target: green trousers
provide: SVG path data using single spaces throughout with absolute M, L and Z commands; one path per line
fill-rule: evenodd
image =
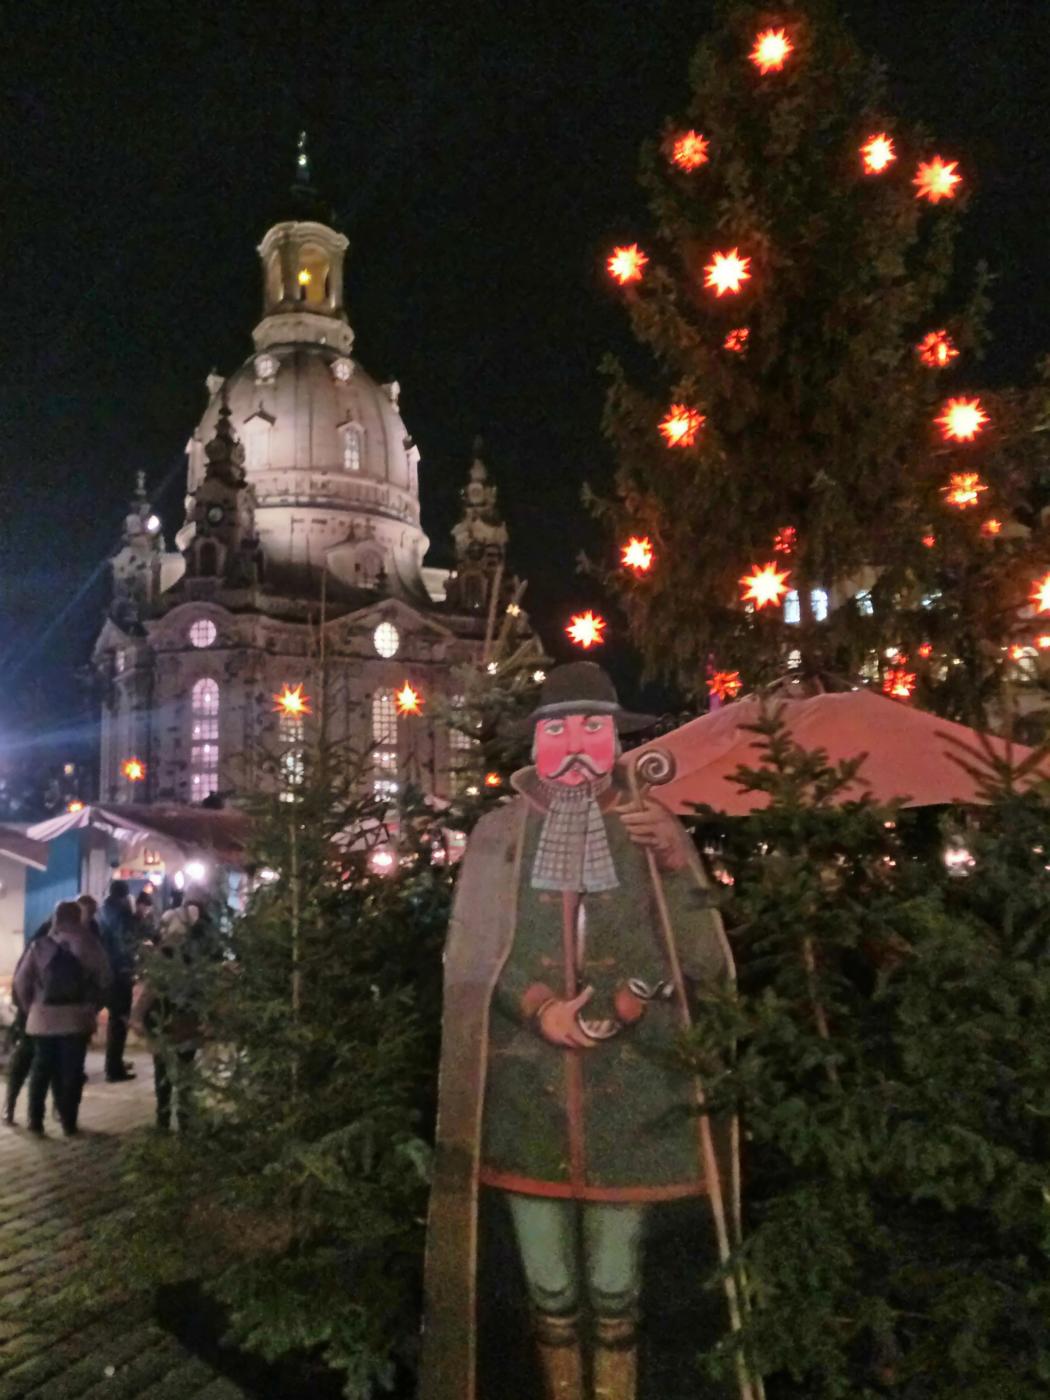
M 590 1303 L 596 1317 L 621 1317 L 635 1313 L 641 1290 L 641 1271 L 645 1210 L 642 1206 L 587 1203 L 506 1193 L 533 1309 L 544 1314 L 570 1314 L 579 1310 L 585 1281 Z

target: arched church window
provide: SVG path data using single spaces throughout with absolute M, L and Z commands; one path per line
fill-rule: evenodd
M 387 797 L 394 795 L 398 789 L 398 727 L 396 702 L 393 690 L 380 689 L 374 692 L 372 700 L 373 788 L 376 795 Z
M 354 472 L 360 471 L 362 463 L 362 431 L 358 426 L 351 424 L 344 429 L 343 436 L 343 461 L 344 469 Z
M 279 720 L 279 797 L 282 802 L 294 802 L 305 779 L 304 721 L 301 715 L 283 713 Z
M 191 731 L 190 740 L 191 802 L 201 803 L 218 789 L 219 771 L 219 721 L 220 695 L 218 683 L 213 678 L 202 678 L 195 682 L 191 694 Z
M 219 556 L 217 544 L 210 540 L 205 540 L 199 544 L 197 552 L 197 572 L 200 577 L 215 577 L 219 571 Z
M 359 586 L 369 588 L 375 587 L 378 582 L 383 566 L 383 561 L 379 554 L 372 552 L 367 552 L 360 557 L 355 566 L 355 570 Z
M 329 264 L 327 257 L 322 249 L 314 245 L 304 245 L 299 252 L 298 266 L 296 275 L 298 300 L 309 305 L 320 306 L 326 303 L 328 295 Z
M 214 622 L 206 618 L 199 618 L 192 623 L 189 632 L 189 639 L 192 646 L 196 648 L 208 648 L 216 641 L 217 631 Z

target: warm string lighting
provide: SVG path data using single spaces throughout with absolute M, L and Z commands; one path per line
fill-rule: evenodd
M 953 473 L 950 478 L 948 486 L 944 488 L 946 503 L 960 509 L 965 509 L 978 505 L 981 494 L 989 489 L 977 473 Z
M 570 639 L 577 645 L 586 650 L 593 646 L 603 644 L 607 623 L 602 617 L 589 610 L 585 613 L 574 615 L 565 630 Z
M 692 172 L 709 161 L 709 150 L 710 142 L 701 134 L 692 129 L 676 135 L 670 146 L 670 160 L 683 171 Z
M 913 183 L 916 188 L 916 197 L 928 199 L 930 203 L 936 204 L 942 199 L 953 199 L 962 177 L 957 173 L 958 161 L 946 162 L 939 156 L 934 156 L 931 161 L 920 163 Z
M 775 29 L 770 28 L 761 32 L 756 36 L 754 48 L 749 55 L 750 60 L 763 75 L 783 69 L 788 56 L 793 52 L 794 47 L 783 28 Z
M 746 351 L 750 335 L 749 327 L 739 327 L 729 331 L 723 343 L 723 349 L 733 353 L 742 354 Z
M 885 672 L 882 683 L 882 688 L 885 694 L 893 698 L 908 700 L 912 697 L 916 683 L 916 675 L 900 667 L 894 667 Z
M 990 419 L 984 411 L 979 399 L 951 398 L 944 406 L 942 413 L 935 421 L 941 427 L 943 436 L 947 439 L 961 442 L 973 440 Z
M 753 564 L 751 573 L 739 579 L 743 590 L 743 601 L 752 603 L 757 610 L 769 605 L 779 605 L 789 590 L 789 570 L 777 570 L 776 564 L 771 562 L 763 566 Z
M 795 550 L 797 543 L 797 528 L 791 524 L 778 530 L 774 538 L 773 545 L 774 552 L 785 554 L 790 554 Z
M 654 560 L 653 547 L 648 537 L 632 537 L 622 549 L 621 556 L 623 565 L 638 572 L 647 572 L 652 568 Z
M 893 140 L 884 132 L 871 136 L 861 148 L 861 153 L 864 171 L 869 174 L 878 174 L 883 172 L 897 157 Z
M 704 286 L 715 291 L 716 296 L 720 297 L 728 293 L 739 293 L 743 283 L 751 278 L 750 268 L 751 257 L 740 257 L 738 248 L 733 248 L 728 253 L 714 252 L 712 261 L 704 267 L 705 279 Z
M 636 244 L 616 247 L 607 261 L 607 271 L 622 286 L 640 282 L 643 277 L 644 269 L 649 261 L 647 254 Z
M 131 783 L 143 781 L 146 775 L 146 764 L 136 757 L 130 757 L 122 762 L 121 769 L 122 775 Z
M 275 711 L 284 715 L 295 717 L 308 715 L 312 713 L 310 701 L 310 697 L 304 693 L 304 687 L 302 682 L 293 688 L 286 683 L 281 691 L 273 695 Z
M 945 368 L 959 353 L 947 331 L 943 329 L 927 333 L 916 348 L 921 361 L 927 366 L 933 368 Z
M 981 534 L 987 537 L 994 537 L 1001 534 L 1003 527 L 1002 522 L 996 518 L 992 517 L 985 520 L 981 526 Z
M 706 418 L 695 409 L 685 404 L 673 404 L 659 425 L 659 429 L 669 447 L 688 447 L 693 445 Z
M 396 709 L 399 715 L 420 715 L 424 702 L 422 695 L 406 680 L 401 687 L 395 694 Z
M 66 807 L 66 812 L 70 814 L 74 814 L 84 810 L 85 803 L 77 798 L 69 802 Z
M 719 671 L 712 674 L 708 682 L 709 693 L 724 702 L 737 698 L 742 689 L 742 679 L 739 671 Z

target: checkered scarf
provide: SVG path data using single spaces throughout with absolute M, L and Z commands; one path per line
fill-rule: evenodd
M 534 889 L 594 893 L 617 888 L 619 884 L 608 843 L 604 821 L 596 798 L 611 784 L 611 775 L 606 775 L 598 780 L 573 786 L 555 782 L 540 782 L 549 803 L 542 829 L 531 875 L 531 884 Z

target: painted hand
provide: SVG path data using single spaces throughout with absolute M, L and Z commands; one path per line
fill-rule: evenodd
M 618 805 L 615 810 L 621 819 L 632 842 L 637 845 L 653 851 L 660 869 L 669 872 L 683 868 L 688 862 L 687 837 L 674 816 L 661 803 L 647 799 L 641 808 L 626 804 Z
M 570 1000 L 551 1000 L 539 1011 L 536 1018 L 538 1030 L 542 1037 L 550 1043 L 565 1048 L 592 1049 L 599 1043 L 600 1037 L 589 1036 L 579 1023 L 578 1014 L 594 995 L 594 987 L 587 987 L 576 997 Z

